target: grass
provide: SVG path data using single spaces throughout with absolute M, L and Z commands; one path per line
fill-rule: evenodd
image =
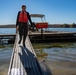
M 0 45 L 0 48 L 5 48 L 5 46 L 4 45 Z
M 74 44 L 75 43 L 71 43 L 68 42 L 64 43 L 37 43 L 39 44 L 35 43 L 33 45 L 34 49 L 45 48 L 56 48 L 54 47 L 61 48 L 70 48 L 68 47 L 72 48 L 70 47 L 75 47 Z

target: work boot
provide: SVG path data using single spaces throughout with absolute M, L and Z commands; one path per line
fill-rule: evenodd
M 18 44 L 22 43 L 21 42 L 21 40 L 19 40 Z
M 23 47 L 25 47 L 25 44 L 23 44 Z
M 23 42 L 23 47 L 25 47 L 25 42 Z

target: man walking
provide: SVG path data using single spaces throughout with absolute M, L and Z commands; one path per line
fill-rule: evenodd
M 19 35 L 20 39 L 18 43 L 20 44 L 22 39 L 22 35 L 23 37 L 23 45 L 25 48 L 25 42 L 28 32 L 28 19 L 30 23 L 32 26 L 32 22 L 30 17 L 29 12 L 26 11 L 26 6 L 24 5 L 22 5 L 22 10 L 18 12 L 16 24 L 16 30 L 19 30 Z

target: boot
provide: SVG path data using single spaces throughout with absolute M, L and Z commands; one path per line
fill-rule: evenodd
M 25 47 L 25 42 L 23 42 L 23 47 Z
M 22 43 L 21 42 L 21 40 L 19 40 L 18 44 Z

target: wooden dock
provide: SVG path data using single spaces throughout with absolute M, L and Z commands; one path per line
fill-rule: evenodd
M 60 32 L 56 31 L 53 31 L 49 32 L 43 32 L 43 35 L 47 36 L 46 35 L 50 36 L 57 35 L 57 36 L 60 35 L 76 35 L 76 32 Z M 28 32 L 28 36 L 38 36 L 42 34 L 39 32 Z M 0 34 L 0 37 L 11 36 L 16 36 L 16 34 Z
M 28 35 L 25 43 L 26 45 L 25 49 L 23 46 L 21 41 L 21 44 L 18 44 L 19 39 L 19 35 L 17 35 L 16 38 L 13 50 L 12 54 L 9 68 L 8 75 L 44 75 L 42 68 L 41 68 L 36 56 L 35 52 L 30 41 L 30 40 Z
M 68 42 L 71 41 L 72 42 L 72 41 L 76 41 L 76 32 L 59 32 L 59 31 L 57 32 L 57 31 L 51 31 L 51 32 L 43 32 L 43 35 L 42 36 L 40 32 L 30 32 L 29 30 L 28 35 L 31 41 L 31 42 L 52 42 L 52 41 L 57 41 L 57 42 L 59 41 L 60 43 L 62 41 Z M 15 40 L 16 34 L 0 34 L 0 40 L 4 40 L 4 39 L 8 41 L 8 43 L 12 44 L 12 43 L 14 43 Z M 8 39 L 8 40 L 7 39 Z
M 40 42 L 38 43 L 44 42 L 42 43 L 51 42 L 75 42 L 76 40 L 76 32 L 44 32 L 42 36 L 40 33 L 32 33 L 29 35 L 31 42 L 38 42 L 36 43 Z
M 63 32 L 55 31 L 52 31 L 48 32 L 43 32 L 43 35 L 53 36 L 54 35 L 75 35 L 76 33 L 76 32 Z M 39 32 L 32 32 L 30 33 L 29 31 L 28 35 L 30 36 L 34 36 L 35 34 L 35 36 L 40 35 L 42 34 Z

